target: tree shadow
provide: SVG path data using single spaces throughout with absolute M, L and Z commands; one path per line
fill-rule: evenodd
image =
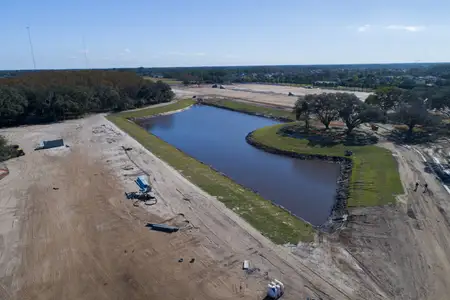
M 410 144 L 414 145 L 431 143 L 435 141 L 439 138 L 434 132 L 424 131 L 409 133 L 405 130 L 395 129 L 391 131 L 386 135 L 387 140 L 397 144 Z
M 321 129 L 311 128 L 307 131 L 303 126 L 295 125 L 282 127 L 279 132 L 280 135 L 300 139 L 304 139 L 308 141 L 308 146 L 313 147 L 333 147 L 338 145 L 351 146 L 359 146 L 372 145 L 378 143 L 378 137 L 368 132 L 356 130 L 349 135 L 347 135 L 344 129 L 340 128 Z

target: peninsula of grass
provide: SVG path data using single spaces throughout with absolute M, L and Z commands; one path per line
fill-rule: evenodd
M 363 146 L 346 146 L 342 144 L 336 144 L 332 146 L 321 146 L 317 144 L 313 144 L 307 139 L 292 137 L 280 134 L 280 130 L 289 126 L 294 126 L 295 122 L 270 126 L 256 130 L 248 137 L 257 143 L 269 148 L 294 153 L 306 155 L 323 155 L 340 157 L 344 157 L 346 149 L 352 151 L 353 155 L 350 157 L 353 161 L 353 167 L 349 185 L 349 197 L 347 200 L 348 207 L 369 206 L 375 206 L 395 203 L 395 196 L 403 193 L 403 189 L 397 167 L 397 163 L 389 150 L 379 147 L 371 145 Z
M 219 99 L 205 101 L 205 104 L 231 110 L 249 114 L 254 115 L 264 116 L 264 117 L 282 120 L 289 121 L 295 121 L 295 114 L 290 110 L 286 110 L 260 105 L 256 105 L 250 104 L 243 102 L 234 101 Z
M 214 196 L 264 235 L 277 244 L 294 243 L 301 241 L 312 241 L 315 230 L 311 225 L 295 217 L 285 210 L 222 175 L 208 166 L 198 161 L 146 131 L 146 130 L 133 122 L 129 121 L 129 118 L 138 118 L 186 108 L 195 102 L 191 100 L 183 100 L 172 104 L 140 110 L 109 115 L 107 118 L 157 156 L 166 162 L 181 173 L 192 182 L 209 194 Z

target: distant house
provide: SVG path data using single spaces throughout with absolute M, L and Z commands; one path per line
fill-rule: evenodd
M 335 81 L 316 81 L 315 80 L 314 85 L 331 86 L 336 86 L 339 84 Z

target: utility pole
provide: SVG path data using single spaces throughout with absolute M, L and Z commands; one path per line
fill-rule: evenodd
M 85 60 L 85 66 L 87 70 L 88 68 L 88 63 L 87 50 L 85 41 L 85 37 L 83 35 L 82 41 L 83 45 L 83 49 Z
M 28 37 L 30 46 L 31 54 L 34 68 L 36 71 L 36 63 L 35 59 L 33 46 L 31 37 L 30 28 L 29 26 L 26 27 L 28 35 Z

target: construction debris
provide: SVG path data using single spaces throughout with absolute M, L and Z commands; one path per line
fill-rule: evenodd
M 53 148 L 60 147 L 64 146 L 64 142 L 63 139 L 59 139 L 55 140 L 51 140 L 45 141 L 47 140 L 42 141 L 36 149 L 35 147 L 35 150 L 48 149 Z
M 164 224 L 159 224 L 149 223 L 145 226 L 151 228 L 152 230 L 165 232 L 170 233 L 176 232 L 180 229 L 177 227 L 171 226 Z

